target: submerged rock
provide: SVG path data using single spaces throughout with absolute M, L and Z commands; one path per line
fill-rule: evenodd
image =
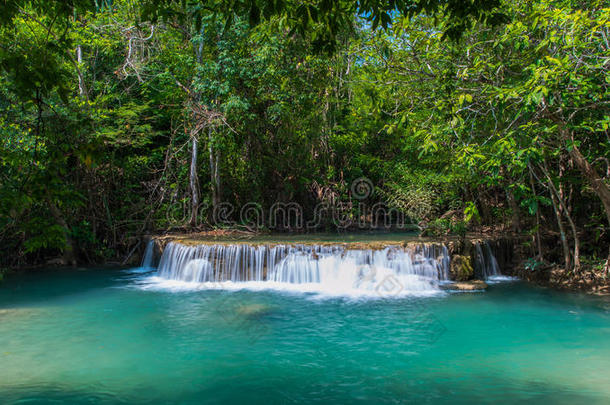
M 268 305 L 262 304 L 252 304 L 248 305 L 242 305 L 238 307 L 236 311 L 239 315 L 250 318 L 257 318 L 266 315 L 272 311 L 272 307 Z
M 469 281 L 460 281 L 453 283 L 440 286 L 444 289 L 449 290 L 471 291 L 476 290 L 482 290 L 487 288 L 488 284 L 481 280 L 473 280 Z

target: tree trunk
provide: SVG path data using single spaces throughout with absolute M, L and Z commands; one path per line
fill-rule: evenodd
M 191 201 L 191 212 L 190 227 L 196 227 L 197 223 L 199 200 L 199 193 L 197 177 L 197 162 L 198 144 L 198 140 L 196 136 L 192 136 L 192 152 L 190 170 L 190 179 Z
M 549 191 L 550 195 L 560 234 L 560 236 L 564 257 L 564 265 L 566 269 L 571 269 L 570 250 L 569 245 L 567 239 L 566 233 L 563 225 L 560 210 L 554 192 L 550 188 L 549 184 Z
M 477 198 L 478 206 L 481 218 L 481 225 L 488 224 L 493 224 L 493 218 L 491 212 L 489 208 L 489 200 L 485 201 L 485 197 L 488 196 L 483 188 L 479 187 L 477 191 Z
M 538 256 L 540 260 L 543 260 L 540 232 L 540 212 L 537 206 L 536 213 L 536 233 L 534 237 L 535 241 L 534 241 L 537 247 L 538 251 Z M 532 169 L 528 164 L 529 170 L 529 175 L 530 185 L 532 189 L 532 193 L 537 197 L 535 185 L 532 173 Z
M 221 187 L 219 170 L 219 166 L 220 150 L 216 149 L 215 160 L 215 166 L 214 181 L 216 193 L 216 203 L 220 205 L 221 199 Z
M 210 128 L 208 134 L 208 146 L 209 152 L 210 172 L 210 176 L 212 192 L 212 202 L 214 211 L 220 203 L 220 187 L 219 162 L 219 151 L 213 147 L 213 141 L 212 128 Z
M 548 184 L 551 192 L 555 197 L 557 201 L 569 224 L 573 234 L 574 244 L 574 253 L 573 257 L 574 265 L 574 270 L 578 270 L 580 266 L 579 249 L 580 243 L 578 234 L 577 229 L 565 204 L 554 184 L 546 167 L 546 161 L 542 169 L 547 179 Z M 560 212 L 558 210 L 558 215 Z
M 47 203 L 49 207 L 51 214 L 58 225 L 62 228 L 65 241 L 65 247 L 63 251 L 63 255 L 62 259 L 64 263 L 69 265 L 76 266 L 77 262 L 76 263 L 74 243 L 70 235 L 70 230 L 61 212 L 57 207 L 52 201 L 50 197 L 47 197 Z
M 579 169 L 596 194 L 600 199 L 604 207 L 608 223 L 610 225 L 610 189 L 591 164 L 586 159 L 582 154 L 576 145 L 572 144 L 569 150 L 569 154 L 575 164 Z M 572 135 L 569 130 L 560 127 L 560 133 L 563 139 L 567 142 L 573 139 Z
M 78 72 L 77 70 L 78 80 L 79 94 L 81 97 L 85 97 L 85 88 L 84 79 L 82 75 L 82 73 L 79 68 Z M 78 45 L 76 49 L 76 55 L 77 63 L 80 67 L 82 63 L 82 49 L 80 45 Z
M 88 90 L 84 78 L 83 71 L 81 70 L 82 64 L 82 48 L 79 44 L 76 49 L 76 60 L 72 56 L 71 59 L 75 66 L 75 68 L 78 78 L 79 96 L 81 99 L 88 100 Z
M 512 231 L 519 234 L 521 230 L 520 225 L 520 221 L 519 208 L 515 198 L 512 192 L 507 189 L 506 192 L 506 196 L 508 204 L 511 210 L 511 227 Z

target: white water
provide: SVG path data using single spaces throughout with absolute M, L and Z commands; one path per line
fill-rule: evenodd
M 502 275 L 497 261 L 488 242 L 475 244 L 475 275 L 478 273 L 484 280 L 492 280 Z
M 394 296 L 435 294 L 441 291 L 439 284 L 449 281 L 450 257 L 447 247 L 442 244 L 414 244 L 407 247 L 389 246 L 383 249 L 348 249 L 341 245 L 288 245 L 204 244 L 192 246 L 171 242 L 165 247 L 155 275 L 138 281 L 140 288 L 178 291 L 198 289 L 248 289 L 255 290 L 272 289 L 284 291 L 314 293 L 327 296 L 349 296 L 390 297 Z M 493 283 L 505 280 L 501 273 L 496 259 L 489 244 L 476 244 L 474 263 L 478 274 Z M 142 268 L 150 268 L 154 261 L 154 240 L 146 248 Z
M 440 244 L 424 244 L 406 247 L 390 246 L 380 250 L 366 249 L 347 249 L 340 245 L 329 246 L 311 245 L 268 245 L 224 244 L 188 246 L 172 242 L 165 247 L 156 275 L 143 281 L 142 288 L 161 288 L 174 290 L 203 289 L 277 289 L 286 291 L 309 292 L 333 296 L 373 296 L 386 297 L 413 294 L 427 294 L 440 292 L 439 283 L 448 280 L 450 259 L 447 248 Z
M 519 279 L 518 277 L 512 276 L 500 275 L 496 275 L 494 276 L 490 276 L 490 277 L 486 279 L 486 283 L 489 284 L 494 284 L 501 283 L 518 281 Z
M 142 268 L 149 269 L 154 267 L 154 255 L 155 243 L 154 239 L 150 239 L 147 244 L 147 245 L 143 258 L 141 266 Z

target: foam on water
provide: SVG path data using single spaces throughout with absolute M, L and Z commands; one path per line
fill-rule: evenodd
M 304 294 L 311 295 L 316 298 L 333 298 L 340 297 L 357 299 L 362 298 L 371 299 L 394 298 L 409 296 L 424 297 L 445 294 L 447 292 L 430 287 L 426 282 L 422 283 L 420 290 L 404 290 L 386 293 L 373 290 L 361 290 L 350 288 L 335 288 L 316 283 L 297 284 L 289 284 L 270 281 L 266 282 L 249 281 L 243 282 L 234 282 L 228 281 L 221 283 L 214 283 L 210 282 L 198 283 L 164 279 L 156 276 L 141 278 L 135 282 L 138 289 L 153 291 L 186 292 L 205 290 L 214 290 L 237 291 L 241 290 L 258 291 L 270 290 L 290 294 Z
M 486 282 L 489 284 L 503 283 L 506 282 L 518 281 L 519 279 L 518 277 L 502 275 L 495 275 L 487 278 Z

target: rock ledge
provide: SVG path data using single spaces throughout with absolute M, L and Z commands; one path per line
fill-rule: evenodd
M 462 281 L 449 284 L 442 285 L 441 288 L 448 290 L 470 291 L 477 290 L 483 290 L 488 287 L 487 283 L 481 280 L 473 280 L 469 281 Z

